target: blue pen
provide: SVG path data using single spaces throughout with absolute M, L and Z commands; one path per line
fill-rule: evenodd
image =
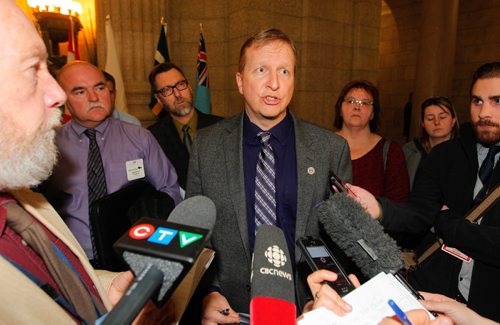
M 395 313 L 398 320 L 402 322 L 405 325 L 412 325 L 412 324 L 406 315 L 392 299 L 389 299 L 388 302 L 389 305 Z

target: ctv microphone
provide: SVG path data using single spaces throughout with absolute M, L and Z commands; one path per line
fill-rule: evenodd
M 252 261 L 251 286 L 250 319 L 250 324 L 254 325 L 277 324 L 296 324 L 296 314 L 294 280 L 292 265 L 293 262 L 290 257 L 286 241 L 282 230 L 275 226 L 267 225 L 261 225 L 258 229 L 256 235 L 254 251 Z
M 156 305 L 160 306 L 167 300 L 194 263 L 204 246 L 215 224 L 216 210 L 215 205 L 209 198 L 202 196 L 195 196 L 181 202 L 172 212 L 167 221 L 150 218 L 142 218 L 114 244 L 114 249 L 120 254 L 136 276 L 136 279 L 118 303 L 102 322 L 102 324 L 130 324 L 151 297 Z
M 371 278 L 381 272 L 391 273 L 394 274 L 402 268 L 404 264 L 401 252 L 394 239 L 387 235 L 378 221 L 372 219 L 356 201 L 344 193 L 337 193 L 323 203 L 319 209 L 319 220 L 328 235 L 354 262 L 367 277 Z

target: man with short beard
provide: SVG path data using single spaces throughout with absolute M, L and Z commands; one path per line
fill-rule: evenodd
M 95 131 L 94 136 L 100 155 L 104 172 L 105 190 L 108 194 L 115 192 L 131 182 L 140 179 L 144 179 L 159 191 L 167 193 L 176 205 L 182 200 L 175 170 L 152 135 L 147 129 L 109 117 L 112 109 L 110 93 L 102 71 L 88 62 L 75 61 L 64 66 L 58 73 L 58 81 L 68 97 L 66 105 L 72 116 L 71 121 L 57 129 L 56 143 L 60 153 L 59 161 L 52 175 L 40 190 L 59 213 L 84 249 L 89 259 L 94 263 L 95 259 L 89 224 L 89 211 L 90 201 L 87 173 L 91 136 L 88 131 Z
M 385 230 L 418 233 L 433 227 L 446 246 L 456 248 L 463 254 L 461 259 L 440 250 L 420 265 L 416 271 L 411 274 L 410 281 L 418 290 L 440 293 L 464 302 L 469 307 L 481 315 L 500 322 L 500 310 L 498 302 L 498 292 L 500 292 L 500 205 L 498 201 L 487 211 L 477 223 L 471 223 L 464 219 L 468 211 L 484 198 L 487 193 L 500 183 L 499 147 L 500 143 L 500 62 L 493 62 L 482 65 L 474 74 L 470 94 L 470 110 L 471 122 L 461 126 L 461 133 L 460 137 L 436 146 L 418 171 L 419 175 L 408 200 L 400 205 L 379 197 L 379 203 L 366 191 L 358 187 L 352 187 L 359 201 L 365 203 L 368 211 L 375 218 L 379 218 Z M 483 175 L 489 160 L 493 170 L 488 178 Z
M 186 184 L 189 156 L 188 147 L 186 147 L 186 136 L 183 128 L 190 127 L 186 131 L 193 142 L 198 130 L 211 125 L 223 119 L 218 116 L 203 113 L 193 107 L 193 91 L 187 80 L 183 71 L 177 66 L 169 62 L 156 65 L 150 73 L 149 78 L 152 89 L 155 89 L 155 97 L 158 102 L 167 113 L 156 123 L 149 128 L 155 137 L 165 153 L 174 166 L 177 172 L 179 185 L 185 190 Z

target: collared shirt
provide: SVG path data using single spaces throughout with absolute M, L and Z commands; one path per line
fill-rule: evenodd
M 469 263 L 465 262 L 462 262 L 462 267 L 459 274 L 458 285 L 459 290 L 463 297 L 467 300 L 469 295 L 472 272 L 474 264 L 473 258 Z M 489 150 L 489 148 L 483 146 L 479 143 L 477 143 L 477 148 L 478 166 L 481 166 L 487 155 Z M 479 177 L 479 169 L 474 190 L 474 196 L 475 198 L 484 185 Z M 500 152 L 495 157 L 494 165 L 495 167 L 500 158 Z M 480 223 L 482 219 L 478 219 L 478 223 Z M 500 143 L 495 144 L 500 146 Z
M 164 192 L 173 198 L 176 204 L 182 200 L 177 182 L 177 176 L 174 168 L 153 136 L 147 129 L 123 122 L 109 117 L 96 128 L 96 139 L 101 155 L 105 174 L 108 193 L 113 193 L 129 183 L 129 177 L 125 163 L 142 159 L 145 175 L 144 179 L 154 186 L 158 190 Z M 59 213 L 84 249 L 89 259 L 93 258 L 89 227 L 89 215 L 87 173 L 87 164 L 89 140 L 83 132 L 87 129 L 73 120 L 57 129 L 56 141 L 60 154 L 59 161 L 46 185 L 43 189 L 44 194 Z
M 0 255 L 4 256 L 20 266 L 25 270 L 29 272 L 40 281 L 49 285 L 61 296 L 63 295 L 59 287 L 50 274 L 44 261 L 14 230 L 7 225 L 7 211 L 3 205 L 8 203 L 17 202 L 9 194 L 0 192 Z M 37 222 L 45 232 L 50 240 L 65 256 L 83 281 L 88 290 L 92 293 L 95 298 L 100 297 L 94 284 L 81 263 L 71 250 L 58 238 L 41 223 L 33 217 L 34 222 Z
M 283 230 L 288 246 L 290 256 L 294 256 L 295 248 L 295 234 L 297 203 L 297 170 L 295 133 L 293 120 L 290 114 L 287 114 L 285 118 L 278 124 L 268 131 L 271 133 L 271 144 L 275 158 L 277 219 L 277 226 Z M 255 197 L 255 184 L 256 168 L 261 145 L 257 137 L 258 132 L 263 131 L 249 120 L 248 116 L 245 113 L 243 119 L 243 157 L 245 188 L 249 241 L 251 252 L 253 252 L 255 237 L 255 211 L 254 207 Z
M 192 140 L 193 141 L 194 141 L 196 134 L 196 133 L 198 126 L 198 114 L 196 110 L 197 109 L 193 109 L 193 114 L 190 120 L 189 120 L 187 124 L 190 128 L 188 132 Z M 184 139 L 184 133 L 183 129 L 182 129 L 185 124 L 183 124 L 176 120 L 172 118 L 172 120 L 180 137 L 181 141 Z

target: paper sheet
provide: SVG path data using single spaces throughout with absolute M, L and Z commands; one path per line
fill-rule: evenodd
M 342 317 L 337 315 L 323 307 L 317 309 L 305 314 L 303 319 L 298 322 L 299 325 L 310 325 L 314 324 L 335 325 L 366 325 L 377 324 L 385 317 L 394 315 L 394 313 L 387 303 L 389 299 L 393 299 L 402 310 L 406 312 L 413 309 L 425 309 L 411 293 L 401 285 L 397 279 L 391 274 L 386 274 L 382 272 L 365 283 L 360 287 L 343 297 L 353 308 L 352 312 Z M 429 313 L 432 320 L 433 316 Z

